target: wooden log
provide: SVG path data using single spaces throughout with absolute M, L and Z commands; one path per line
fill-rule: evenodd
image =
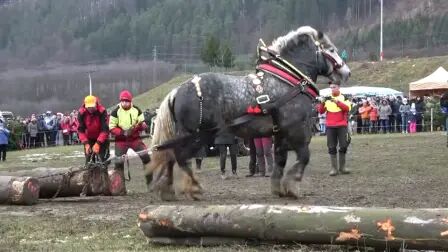
M 29 177 L 0 176 L 0 204 L 33 205 L 37 202 L 39 195 L 39 184 L 37 180 L 33 178 Z
M 42 198 L 63 197 L 86 195 L 86 196 L 101 195 L 109 195 L 109 179 L 106 171 L 97 168 L 89 170 L 84 169 L 82 168 L 37 168 L 30 170 L 25 170 L 10 172 L 0 172 L 0 175 L 25 176 L 33 177 L 38 180 L 40 187 L 39 197 Z
M 126 194 L 126 190 L 124 178 L 120 174 L 118 171 L 114 170 L 110 170 L 108 171 L 109 183 L 109 187 L 108 189 L 111 196 L 125 195 Z
M 448 250 L 448 209 L 404 209 L 337 207 L 276 205 L 256 205 L 222 205 L 200 206 L 173 206 L 169 205 L 155 206 L 148 206 L 141 211 L 138 217 L 138 224 L 143 233 L 152 241 L 165 244 L 176 244 L 180 242 L 187 244 L 192 244 L 199 241 L 201 237 L 214 237 L 256 240 L 269 242 L 286 243 L 325 244 L 350 244 L 364 247 L 385 248 L 389 249 L 394 248 Z

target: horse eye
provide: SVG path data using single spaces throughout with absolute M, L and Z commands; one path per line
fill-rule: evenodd
M 335 48 L 331 48 L 329 51 L 332 53 L 334 53 L 335 50 L 333 49 Z

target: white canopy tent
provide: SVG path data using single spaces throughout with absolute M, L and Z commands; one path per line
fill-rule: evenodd
M 428 76 L 416 81 L 409 83 L 410 96 L 414 96 L 433 95 L 440 94 L 448 90 L 448 73 L 443 67 L 439 67 L 438 69 Z
M 395 97 L 399 96 L 403 96 L 403 93 L 399 91 L 395 90 L 391 88 L 379 87 L 358 86 L 354 86 L 352 87 L 341 87 L 340 90 L 343 95 L 350 95 L 355 97 L 368 96 L 393 96 Z M 320 95 L 323 96 L 328 96 L 332 93 L 330 88 L 326 88 L 321 90 L 320 91 Z

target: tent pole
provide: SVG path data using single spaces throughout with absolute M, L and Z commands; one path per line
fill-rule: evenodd
M 431 132 L 433 132 L 433 113 L 434 109 L 432 107 L 431 109 Z

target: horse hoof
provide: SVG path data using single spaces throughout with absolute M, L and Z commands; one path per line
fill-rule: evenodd
M 199 193 L 195 193 L 189 192 L 191 193 L 185 193 L 185 196 L 187 200 L 201 201 L 199 200 L 201 200 L 200 195 Z
M 160 196 L 160 200 L 165 201 L 176 201 L 177 199 L 174 192 L 162 191 L 161 191 L 159 195 Z
M 271 192 L 274 196 L 278 196 L 282 197 L 280 185 L 280 180 L 278 179 L 271 179 Z
M 298 182 L 290 179 L 286 180 L 283 180 L 281 184 L 281 193 L 285 196 L 298 199 L 300 196 Z
M 159 188 L 158 192 L 159 196 L 162 201 L 172 201 L 176 200 L 175 192 L 173 187 L 169 185 L 163 185 Z

